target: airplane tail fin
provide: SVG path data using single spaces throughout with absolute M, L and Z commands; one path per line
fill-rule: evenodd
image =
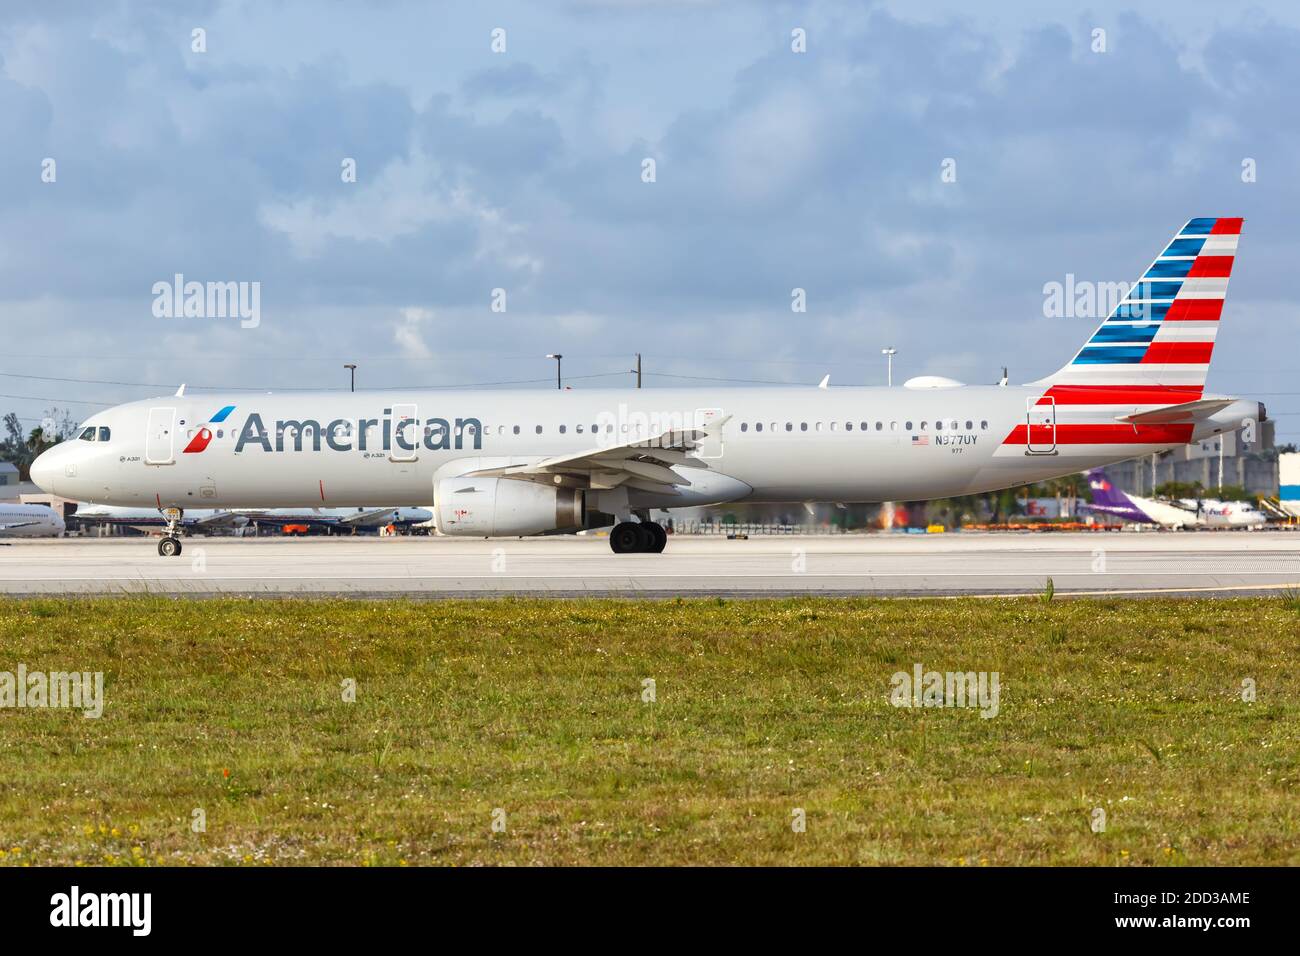
M 1155 404 L 1177 404 L 1199 399 L 1203 391 L 1243 220 L 1239 218 L 1193 218 L 1183 226 L 1069 363 L 1036 384 L 1082 392 L 1073 401 L 1091 398 L 1098 404 L 1110 404 L 1107 397 L 1115 395 L 1117 404 Z
M 1087 471 L 1086 476 L 1089 485 L 1092 503 L 1097 506 L 1112 507 L 1126 506 L 1131 504 L 1126 495 L 1112 484 L 1103 469 L 1098 468 Z

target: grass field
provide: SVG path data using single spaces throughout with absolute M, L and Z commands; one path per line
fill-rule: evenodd
M 105 708 L 99 720 L 69 710 L 0 709 L 0 864 L 116 864 L 1067 864 L 1144 865 L 1300 863 L 1300 608 L 1297 601 L 786 600 L 378 602 L 121 599 L 0 601 L 0 669 L 104 671 Z M 977 709 L 892 707 L 891 674 L 926 670 L 999 672 L 998 716 L 984 720 Z M 1255 681 L 1257 700 L 1242 701 L 1245 679 Z M 805 812 L 806 832 L 791 828 L 796 807 Z M 344 701 L 343 681 L 356 681 L 355 703 Z M 196 809 L 206 817 L 206 832 L 193 832 Z M 504 832 L 492 829 L 496 809 L 504 810 Z

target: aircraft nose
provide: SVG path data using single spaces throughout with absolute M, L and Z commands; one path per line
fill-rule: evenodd
M 30 470 L 31 481 L 47 493 L 53 495 L 57 493 L 54 487 L 54 479 L 61 473 L 61 469 L 53 459 L 56 449 L 49 449 L 38 456 L 32 463 Z

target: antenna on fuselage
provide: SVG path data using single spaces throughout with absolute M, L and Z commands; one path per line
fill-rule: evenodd
M 817 387 L 820 389 L 827 389 L 829 384 L 830 377 L 827 373 L 819 383 Z
M 998 384 L 1001 387 L 1005 387 L 1008 383 L 1008 371 L 1007 367 L 1002 367 L 1002 373 L 1001 378 Z
M 176 392 L 174 397 L 183 397 L 186 386 L 183 382 Z

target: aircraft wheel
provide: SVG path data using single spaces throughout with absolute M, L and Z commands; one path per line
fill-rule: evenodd
M 667 541 L 667 532 L 662 526 L 654 522 L 647 522 L 640 525 L 643 530 L 649 533 L 650 539 L 650 546 L 647 550 L 651 553 L 662 553 L 666 547 Z
M 180 540 L 175 537 L 167 536 L 160 539 L 158 546 L 158 552 L 160 556 L 167 557 L 179 556 L 182 551 L 182 546 Z
M 646 550 L 649 543 L 648 535 L 637 522 L 621 522 L 610 531 L 609 539 L 610 547 L 614 553 L 619 554 L 640 552 Z

